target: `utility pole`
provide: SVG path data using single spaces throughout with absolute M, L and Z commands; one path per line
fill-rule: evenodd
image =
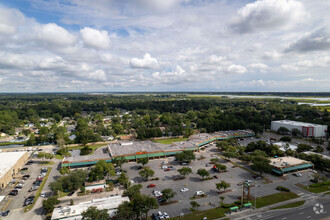
M 257 192 L 257 188 L 258 186 L 256 181 L 255 184 L 255 197 L 254 195 L 255 199 L 255 210 L 257 207 L 256 196 Z
M 309 174 L 308 176 L 309 172 L 309 169 L 307 169 L 307 176 L 306 174 L 307 178 L 307 189 L 309 187 L 308 182 L 308 178 Z

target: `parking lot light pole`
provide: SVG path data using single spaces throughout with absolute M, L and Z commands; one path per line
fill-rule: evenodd
M 307 184 L 306 182 L 307 189 L 309 187 L 308 184 L 308 178 L 309 174 L 308 176 L 309 172 L 309 169 L 307 169 L 307 176 L 306 174 L 307 178 Z

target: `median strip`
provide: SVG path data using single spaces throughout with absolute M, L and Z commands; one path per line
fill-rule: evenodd
M 26 212 L 32 209 L 34 206 L 36 202 L 40 196 L 41 193 L 45 184 L 46 184 L 48 177 L 49 176 L 52 169 L 52 167 L 48 167 L 48 170 L 46 176 L 44 177 L 42 182 L 39 188 L 38 189 L 37 194 L 36 192 L 35 198 L 32 204 L 27 206 L 24 210 L 24 212 Z

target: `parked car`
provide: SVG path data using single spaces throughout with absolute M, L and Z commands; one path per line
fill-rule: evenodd
M 146 187 L 149 188 L 156 187 L 156 185 L 154 184 L 150 184 Z
M 252 181 L 250 180 L 245 180 L 245 183 L 252 183 Z
M 312 171 L 310 172 L 317 173 L 317 171 L 312 169 L 313 170 L 309 170 Z
M 165 219 L 170 218 L 168 214 L 165 212 L 163 214 L 164 218 L 167 218 Z
M 74 193 L 74 191 L 71 191 L 68 195 L 68 196 L 72 196 Z
M 45 193 L 43 192 L 40 194 L 41 195 L 39 196 L 44 198 L 45 197 Z
M 8 216 L 8 215 L 10 212 L 10 210 L 5 210 L 7 211 L 0 212 L 0 216 Z
M 218 179 L 218 176 L 216 175 L 214 175 L 213 178 Z
M 261 176 L 256 176 L 256 175 L 252 177 L 257 180 L 258 180 L 262 178 Z
M 195 195 L 198 196 L 199 196 L 206 194 L 202 191 L 196 191 Z
M 188 188 L 183 188 L 179 191 L 183 192 L 187 192 L 188 190 Z
M 9 194 L 10 195 L 16 196 L 18 194 L 18 190 L 14 189 L 15 190 L 11 190 Z
M 171 168 L 168 168 L 163 171 L 171 171 Z
M 24 175 L 23 178 L 25 180 L 26 180 L 31 176 L 29 175 Z

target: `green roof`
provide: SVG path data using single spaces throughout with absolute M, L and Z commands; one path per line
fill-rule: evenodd
M 134 156 L 137 158 L 135 159 L 146 158 L 148 157 L 148 154 L 142 154 Z
M 288 172 L 300 169 L 304 169 L 308 168 L 313 167 L 313 164 L 309 163 L 305 163 L 307 164 L 301 164 L 296 166 L 284 168 L 283 169 L 282 168 L 283 172 Z
M 174 152 L 165 152 L 166 157 L 167 156 L 172 155 L 178 154 L 176 153 L 180 153 L 183 151 L 176 151 Z
M 198 150 L 200 148 L 197 147 L 193 147 L 195 148 L 185 148 L 185 150 Z
M 245 207 L 250 206 L 252 206 L 252 203 L 251 203 L 244 204 Z
M 239 208 L 236 206 L 232 207 L 231 206 L 230 210 L 235 210 Z
M 277 169 L 273 168 L 272 171 L 278 174 L 282 175 L 283 173 L 283 172 Z
M 135 160 L 136 159 L 135 155 L 131 156 L 126 156 L 124 157 L 128 160 Z
M 156 153 L 148 154 L 149 159 L 151 157 L 160 157 L 166 155 L 162 152 L 158 153 Z

